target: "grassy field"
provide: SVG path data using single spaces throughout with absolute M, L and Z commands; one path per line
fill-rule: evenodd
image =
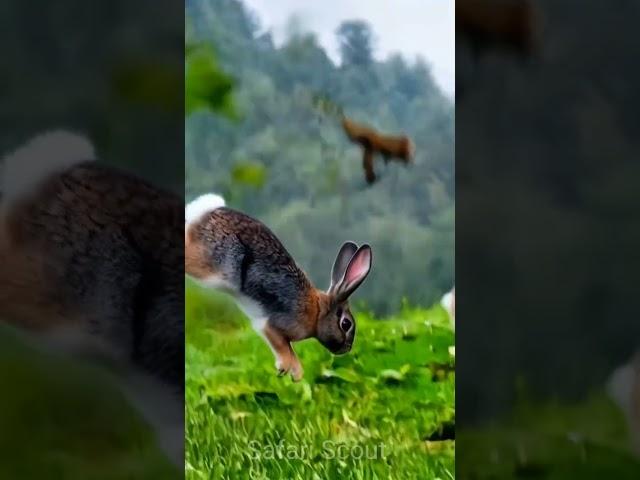
M 431 309 L 405 307 L 394 317 L 379 321 L 362 311 L 357 311 L 358 332 L 353 351 L 346 356 L 334 357 L 313 339 L 295 346 L 305 370 L 305 376 L 299 384 L 277 376 L 270 350 L 226 297 L 187 285 L 186 414 L 186 479 L 406 479 L 451 479 L 455 477 L 454 456 L 455 440 L 442 439 L 453 437 L 455 393 L 454 357 L 450 350 L 455 340 L 444 311 L 439 306 Z
M 153 434 L 129 405 L 106 373 L 100 369 L 73 361 L 60 355 L 46 354 L 13 330 L 0 324 L 0 457 L 0 479 L 108 480 L 159 480 L 179 478 L 179 473 L 164 457 L 156 446 Z
M 492 426 L 472 431 L 460 431 L 458 437 L 458 450 L 466 452 L 458 458 L 458 479 L 463 480 L 554 479 L 600 480 L 604 479 L 633 480 L 640 478 L 640 461 L 630 453 L 627 428 L 623 415 L 604 392 L 597 392 L 583 402 L 571 405 L 558 403 L 536 404 L 523 401 L 508 418 Z
M 302 383 L 276 377 L 270 352 L 226 298 L 188 288 L 186 478 L 191 479 L 223 478 L 316 479 L 355 479 L 454 478 L 454 441 L 448 440 L 454 417 L 454 358 L 449 351 L 454 339 L 442 310 L 404 308 L 398 315 L 381 322 L 360 311 L 358 315 L 359 334 L 352 354 L 334 358 L 313 340 L 296 346 L 307 372 Z M 0 452 L 0 478 L 49 478 L 65 480 L 170 479 L 181 477 L 156 448 L 152 433 L 110 382 L 105 371 L 38 351 L 13 330 L 0 325 Z M 464 480 L 527 478 L 542 479 L 578 478 L 587 480 L 640 478 L 640 462 L 629 453 L 627 430 L 621 413 L 602 392 L 577 405 L 522 403 L 510 416 L 497 424 L 473 431 L 457 432 L 457 446 L 466 453 L 458 459 L 457 478 Z

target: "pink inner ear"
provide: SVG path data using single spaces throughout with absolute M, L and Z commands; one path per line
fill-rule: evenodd
M 345 274 L 344 282 L 348 285 L 360 281 L 367 273 L 370 267 L 371 257 L 370 250 L 366 249 L 358 253 L 355 258 L 353 258 L 349 265 Z

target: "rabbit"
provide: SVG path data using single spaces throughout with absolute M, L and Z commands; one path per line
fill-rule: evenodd
M 251 321 L 252 326 L 265 339 L 276 359 L 275 366 L 280 375 L 289 374 L 295 382 L 303 377 L 303 368 L 290 343 L 313 337 L 334 354 L 345 354 L 352 348 L 356 331 L 356 321 L 349 308 L 349 298 L 364 281 L 370 272 L 372 264 L 372 249 L 367 243 L 359 247 L 349 240 L 342 245 L 333 265 L 329 289 L 325 292 L 314 286 L 273 232 L 260 221 L 226 206 L 221 196 L 207 193 L 188 204 L 185 210 L 185 273 L 205 286 L 224 291 L 232 295 L 241 309 Z
M 453 330 L 455 331 L 455 286 L 451 290 L 444 294 L 442 298 L 440 303 L 443 308 L 447 313 Z
M 156 430 L 160 445 L 180 469 L 183 461 L 184 331 L 184 289 L 182 219 L 183 199 L 127 173 L 98 163 L 93 146 L 85 137 L 66 131 L 54 131 L 39 135 L 4 159 L 2 199 L 0 205 L 0 319 L 40 337 L 48 347 L 113 367 L 119 372 L 120 385 L 127 397 Z
M 631 444 L 631 450 L 638 457 L 640 457 L 640 352 L 636 352 L 627 364 L 621 366 L 615 369 L 608 379 L 606 386 L 607 393 L 620 409 L 624 415 L 627 423 Z

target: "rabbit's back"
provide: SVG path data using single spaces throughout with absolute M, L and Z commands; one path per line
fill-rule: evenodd
M 177 196 L 157 188 L 140 179 L 106 166 L 95 163 L 83 163 L 50 178 L 34 196 L 15 208 L 10 220 L 12 234 L 20 244 L 46 244 L 55 253 L 70 255 L 89 252 L 94 248 L 101 248 L 105 236 L 121 235 L 127 237 L 129 242 L 161 264 L 181 269 L 183 252 L 181 239 L 183 224 L 181 219 L 183 204 Z
M 210 263 L 213 274 L 223 279 L 230 289 L 247 297 L 268 311 L 269 316 L 280 314 L 287 315 L 297 310 L 310 286 L 309 280 L 274 233 L 263 223 L 247 215 L 223 206 L 212 211 L 207 219 L 199 225 L 197 233 L 200 245 L 207 245 L 206 255 Z
M 184 372 L 181 367 L 184 353 L 183 296 L 183 203 L 180 198 L 119 170 L 95 163 L 81 163 L 50 177 L 29 197 L 14 205 L 7 220 L 11 243 L 21 250 L 33 252 L 43 259 L 44 276 L 52 288 L 59 310 L 70 318 L 82 317 L 91 333 L 99 336 L 118 349 L 121 356 L 130 358 L 170 383 L 182 389 Z

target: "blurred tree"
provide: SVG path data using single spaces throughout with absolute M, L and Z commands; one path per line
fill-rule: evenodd
M 350 66 L 365 67 L 370 66 L 373 62 L 373 45 L 374 37 L 371 29 L 368 23 L 360 20 L 352 20 L 342 22 L 336 31 L 338 39 L 342 64 L 344 66 Z

